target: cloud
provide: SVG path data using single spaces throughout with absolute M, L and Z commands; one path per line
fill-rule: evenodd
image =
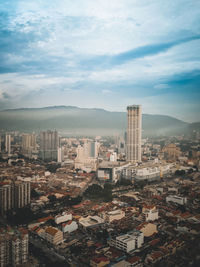
M 1 91 L 6 93 L 10 98 L 3 97 L 1 93 L 1 107 L 27 105 L 36 106 L 39 98 L 41 105 L 67 104 L 95 106 L 111 109 L 123 109 L 123 105 L 138 98 L 141 103 L 143 98 L 156 97 L 163 97 L 168 94 L 174 95 L 174 99 L 178 99 L 178 95 L 191 95 L 191 106 L 198 94 L 200 63 L 200 30 L 199 26 L 200 2 L 193 0 L 182 0 L 181 5 L 178 0 L 172 2 L 159 0 L 155 1 L 119 0 L 112 1 L 100 0 L 78 0 L 48 1 L 38 0 L 23 1 L 10 0 L 0 4 L 0 85 Z M 105 95 L 110 94 L 111 91 L 113 97 L 105 100 Z M 150 109 L 148 103 L 144 101 L 144 105 Z M 166 96 L 166 106 L 169 98 Z M 161 108 L 157 106 L 158 114 Z

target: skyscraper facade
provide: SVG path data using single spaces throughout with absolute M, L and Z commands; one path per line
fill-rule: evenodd
M 44 160 L 52 160 L 57 161 L 57 148 L 59 147 L 59 143 L 58 132 L 56 131 L 45 131 L 40 133 L 40 157 Z
M 127 121 L 128 119 L 127 126 L 127 134 L 126 153 L 127 161 L 135 163 L 136 162 L 141 162 L 141 144 L 142 124 L 142 117 L 141 106 L 139 105 L 132 105 L 127 107 Z
M 24 182 L 18 181 L 12 182 L 11 180 L 7 180 L 7 182 L 5 183 L 1 183 L 0 186 L 0 214 L 3 214 L 7 212 L 8 210 L 16 208 L 21 208 L 29 204 L 30 202 L 30 192 L 31 194 L 30 182 Z
M 9 155 L 11 152 L 11 135 L 7 134 L 6 133 L 5 140 L 5 153 L 6 151 Z
M 6 229 L 1 228 L 0 237 L 0 265 L 1 267 L 12 266 L 24 266 L 26 265 L 24 264 L 28 262 L 28 256 L 29 252 L 28 247 L 29 239 L 28 235 L 28 231 L 22 228 L 14 229 L 13 229 L 9 227 Z
M 23 155 L 30 157 L 31 157 L 34 152 L 36 152 L 37 149 L 36 136 L 35 134 L 23 134 L 22 137 L 22 151 Z

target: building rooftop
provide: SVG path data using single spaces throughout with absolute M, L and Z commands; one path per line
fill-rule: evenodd
M 51 227 L 47 227 L 45 230 L 45 232 L 53 236 L 56 235 L 56 234 L 59 230 L 55 228 Z

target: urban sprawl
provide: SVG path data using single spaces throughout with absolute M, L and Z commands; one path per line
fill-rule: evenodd
M 200 172 L 200 133 L 195 131 L 187 135 L 166 137 L 162 136 L 154 136 L 142 139 L 142 115 L 141 106 L 137 105 L 127 106 L 127 126 L 124 136 L 107 136 L 85 137 L 81 136 L 77 137 L 62 136 L 57 130 L 42 131 L 37 133 L 8 132 L 3 128 L 0 133 L 0 267 L 9 266 L 52 266 L 97 267 L 110 266 L 114 267 L 171 266 L 200 266 Z

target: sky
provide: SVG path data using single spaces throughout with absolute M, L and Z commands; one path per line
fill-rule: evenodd
M 52 1 L 42 0 L 5 0 L 0 2 L 0 110 L 14 108 L 55 106 L 66 105 L 90 108 L 101 108 L 112 111 L 126 111 L 126 105 L 141 104 L 143 113 L 169 115 L 188 122 L 200 121 L 200 0 L 112 0 L 56 0 Z

